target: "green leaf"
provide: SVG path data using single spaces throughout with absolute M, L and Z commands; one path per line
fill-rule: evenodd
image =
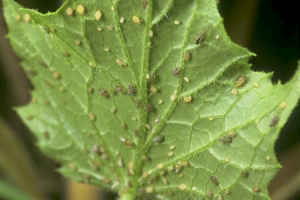
M 223 21 L 218 12 L 216 2 L 211 0 L 195 0 L 191 1 L 171 0 L 94 1 L 68 0 L 56 13 L 41 14 L 35 11 L 23 9 L 11 0 L 4 0 L 5 15 L 9 29 L 9 38 L 14 49 L 22 59 L 22 65 L 34 85 L 32 104 L 18 109 L 19 114 L 37 137 L 40 148 L 49 156 L 61 163 L 60 172 L 71 179 L 92 184 L 119 192 L 121 199 L 147 198 L 154 199 L 210 199 L 214 198 L 237 199 L 269 199 L 267 188 L 268 184 L 280 166 L 274 153 L 274 144 L 279 133 L 299 99 L 300 85 L 300 69 L 292 80 L 283 86 L 280 82 L 273 86 L 270 80 L 271 74 L 251 71 L 248 61 L 253 54 L 231 42 L 224 29 Z

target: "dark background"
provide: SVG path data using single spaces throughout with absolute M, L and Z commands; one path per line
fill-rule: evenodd
M 220 12 L 224 20 L 225 26 L 228 33 L 233 41 L 247 48 L 258 55 L 250 60 L 253 65 L 253 70 L 268 72 L 274 71 L 273 82 L 277 83 L 279 80 L 284 83 L 292 77 L 296 70 L 297 62 L 300 58 L 299 31 L 299 10 L 297 1 L 267 0 L 221 0 L 219 7 Z M 12 127 L 22 142 L 29 151 L 42 177 L 46 178 L 49 183 L 45 185 L 45 192 L 53 199 L 65 199 L 68 187 L 68 183 L 53 170 L 57 165 L 41 154 L 34 144 L 36 140 L 17 117 L 12 108 L 16 106 L 24 105 L 28 103 L 30 99 L 28 92 L 30 85 L 19 66 L 19 61 L 10 48 L 8 40 L 3 37 L 7 33 L 1 10 L 0 14 L 0 114 Z M 289 181 L 300 169 L 300 150 L 299 146 L 300 136 L 300 106 L 297 106 L 290 119 L 284 127 L 276 144 L 276 152 L 281 163 L 284 167 L 273 181 L 270 187 L 271 196 L 276 194 L 283 185 L 287 185 Z M 42 12 L 54 11 L 61 5 L 61 1 L 55 0 L 50 1 L 34 0 L 19 0 L 17 1 L 26 7 L 37 9 Z M 286 199 L 300 199 L 299 188 L 290 197 L 280 197 Z M 9 180 L 5 172 L 0 170 L 0 179 L 4 178 Z M 2 10 L 2 6 L 0 2 L 0 9 Z

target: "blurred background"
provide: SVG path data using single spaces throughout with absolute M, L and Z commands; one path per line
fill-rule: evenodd
M 20 66 L 20 61 L 13 52 L 6 38 L 7 30 L 3 17 L 2 4 L 0 0 L 0 195 L 0 199 L 30 199 L 30 195 L 40 199 L 47 199 L 60 200 L 64 199 L 77 200 L 104 200 L 115 199 L 114 195 L 90 186 L 74 183 L 60 176 L 55 170 L 59 165 L 46 157 L 39 151 L 35 144 L 35 138 L 19 119 L 13 109 L 17 106 L 26 105 L 30 100 L 29 91 L 31 87 Z M 299 27 L 298 20 L 299 16 L 297 0 L 286 3 L 281 0 L 220 0 L 219 9 L 224 21 L 227 32 L 233 41 L 259 55 L 251 59 L 253 70 L 268 72 L 274 71 L 272 82 L 276 83 L 280 80 L 283 84 L 291 78 L 296 70 L 297 60 L 300 60 Z M 296 200 L 300 198 L 300 105 L 294 111 L 290 119 L 283 130 L 276 144 L 275 150 L 278 158 L 283 167 L 269 186 L 270 193 L 272 200 Z M 45 1 L 41 0 L 16 0 L 23 6 L 36 9 L 42 12 L 55 11 L 64 2 L 60 0 Z

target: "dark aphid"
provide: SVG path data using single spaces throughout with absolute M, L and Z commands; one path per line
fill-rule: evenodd
M 109 98 L 109 94 L 106 90 L 100 89 L 99 88 L 99 92 L 101 95 L 102 96 L 106 98 Z
M 139 108 L 140 108 L 141 104 L 141 102 L 139 98 L 137 99 L 136 100 L 136 107 Z
M 123 89 L 124 88 L 119 85 L 116 85 L 116 88 L 118 92 L 122 94 L 126 94 L 126 91 Z
M 151 105 L 149 104 L 148 103 L 145 107 L 146 111 L 149 112 L 153 111 L 153 109 Z
M 219 183 L 218 179 L 214 176 L 210 176 L 210 179 L 213 184 L 217 186 L 219 185 Z
M 225 144 L 229 144 L 233 141 L 231 140 L 236 137 L 236 133 L 234 132 L 230 132 L 230 133 L 220 138 L 219 141 Z
M 146 9 L 147 5 L 148 5 L 148 1 L 147 0 L 143 0 L 142 3 L 144 9 Z
M 69 52 L 65 51 L 64 50 L 63 56 L 66 57 L 70 56 Z
M 164 140 L 164 136 L 163 135 L 159 135 L 157 136 L 153 139 L 154 143 L 162 143 Z
M 156 83 L 158 81 L 158 77 L 154 74 L 153 75 L 149 75 L 148 82 L 149 83 Z
M 206 193 L 207 196 L 211 197 L 215 194 L 210 190 L 208 190 Z
M 124 144 L 129 147 L 135 147 L 135 143 L 129 140 L 125 140 Z
M 243 171 L 241 174 L 241 175 L 243 178 L 247 178 L 249 175 L 250 174 L 246 171 Z
M 128 94 L 131 95 L 132 95 L 136 94 L 137 90 L 136 86 L 134 85 L 129 84 L 127 90 Z
M 40 65 L 46 68 L 47 66 L 43 61 L 39 61 L 39 65 Z
M 206 38 L 206 32 L 205 31 L 201 31 L 203 32 L 199 32 L 201 33 L 197 36 L 195 44 L 198 45 L 203 42 Z
M 174 77 L 178 77 L 180 74 L 180 69 L 177 67 L 175 67 L 172 72 L 172 73 Z
M 276 116 L 271 120 L 270 126 L 269 124 L 270 127 L 274 127 L 278 124 L 279 120 L 279 118 L 280 117 Z
M 100 149 L 100 146 L 97 144 L 98 145 L 94 145 L 92 149 L 92 153 L 97 154 L 95 153 L 99 153 Z
M 135 129 L 134 134 L 137 138 L 139 135 L 139 134 L 138 130 L 136 130 Z
M 258 185 L 254 186 L 252 190 L 253 190 L 253 192 L 257 193 L 261 191 L 260 186 L 256 186 Z

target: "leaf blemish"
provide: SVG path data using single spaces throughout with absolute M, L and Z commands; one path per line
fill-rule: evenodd
M 219 183 L 218 179 L 214 176 L 210 176 L 210 179 L 213 184 L 217 186 L 219 185 Z
M 279 121 L 279 117 L 277 116 L 276 116 L 270 121 L 272 122 L 268 125 L 271 127 L 275 127 L 278 123 Z
M 173 69 L 172 73 L 174 77 L 178 77 L 180 74 L 180 70 L 177 66 Z

